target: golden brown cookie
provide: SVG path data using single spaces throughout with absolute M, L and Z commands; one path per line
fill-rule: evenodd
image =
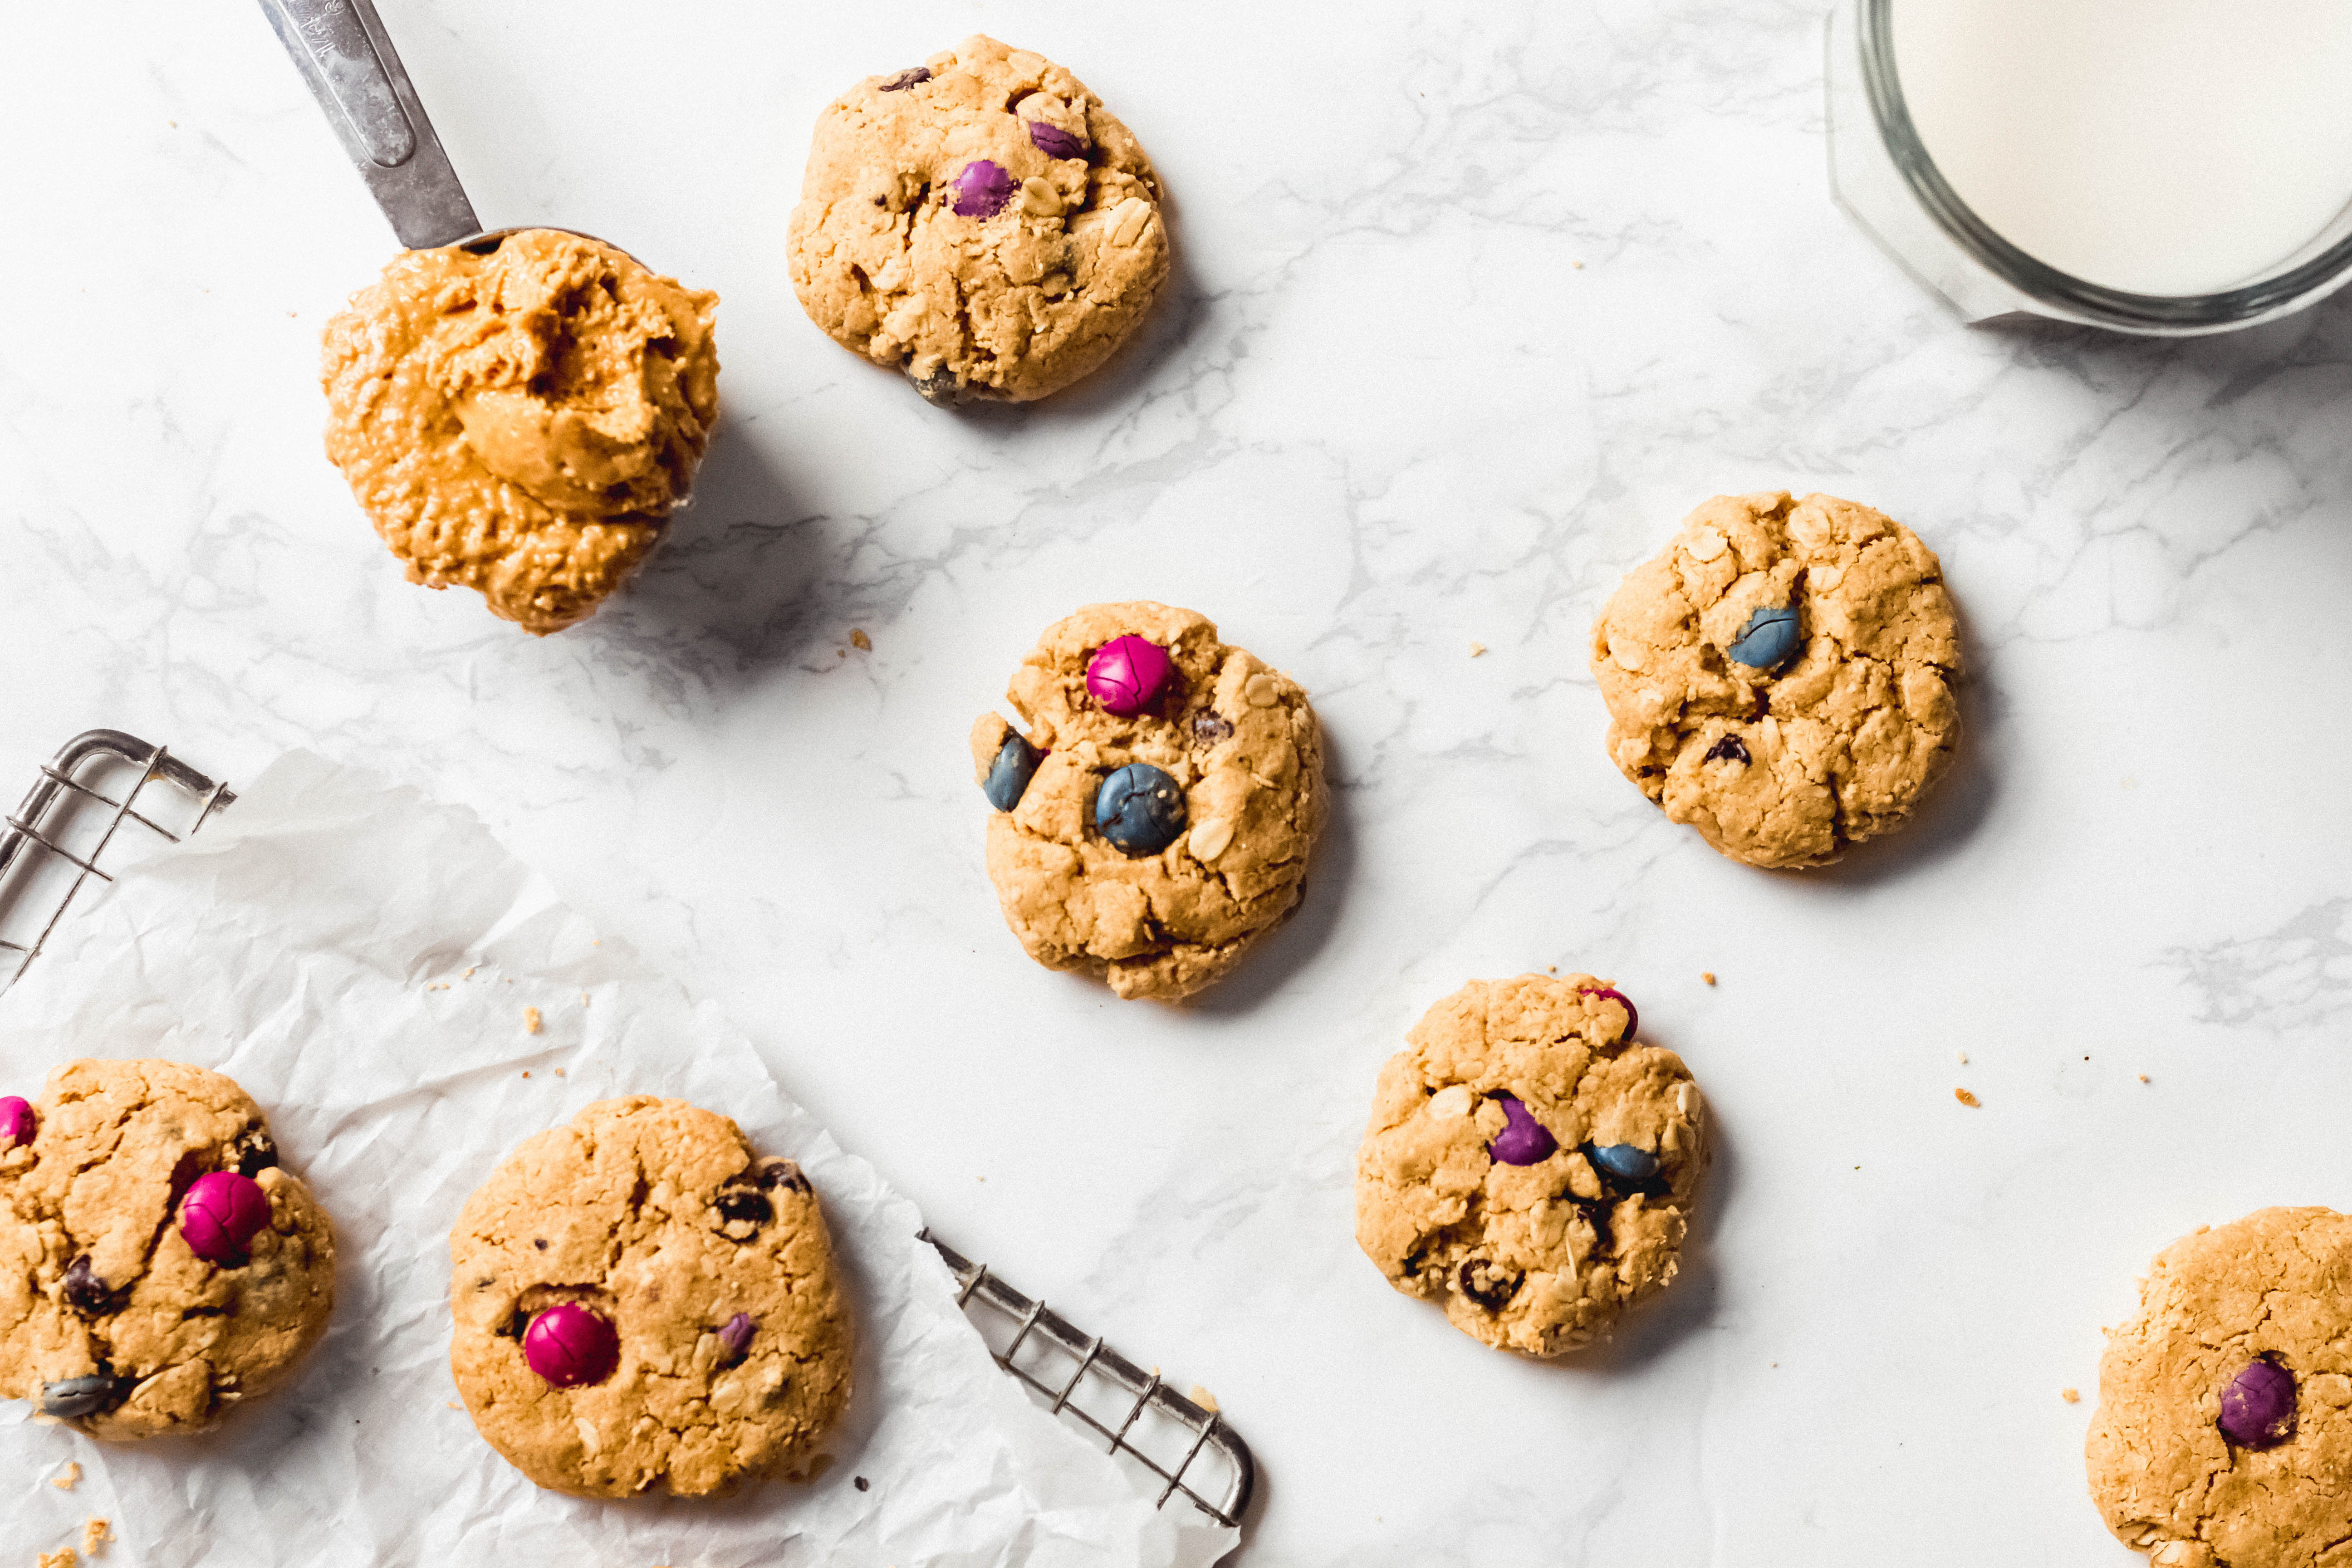
M 718 416 L 715 294 L 686 289 L 604 243 L 562 231 L 537 229 L 446 247 L 403 253 L 327 327 L 322 374 L 330 406 L 326 449 L 413 583 L 478 589 L 493 613 L 541 636 L 585 619 L 634 573 L 660 538 L 672 510 L 685 503 Z
M 1492 1347 L 1547 1359 L 1607 1338 L 1622 1312 L 1662 1290 L 1675 1276 L 1695 1193 L 1707 1163 L 1702 1096 L 1675 1053 L 1633 1042 L 1634 1010 L 1608 983 L 1587 975 L 1527 975 L 1502 982 L 1475 981 L 1433 1006 L 1382 1069 L 1357 1166 L 1358 1244 L 1400 1292 L 1441 1302 L 1454 1327 Z
M 792 1160 L 756 1158 L 733 1121 L 679 1100 L 637 1096 L 592 1104 L 568 1125 L 527 1138 L 469 1198 L 451 1236 L 454 1378 L 480 1433 L 537 1485 L 588 1497 L 710 1493 L 740 1477 L 803 1472 L 851 1396 L 852 1328 L 817 1196 Z
M 232 1079 L 202 1068 L 161 1060 L 83 1060 L 55 1069 L 37 1104 L 7 1106 L 18 1126 L 0 1130 L 0 1396 L 34 1400 L 39 1411 L 102 1438 L 127 1439 L 200 1430 L 284 1382 L 325 1330 L 334 1300 L 333 1227 L 303 1183 L 282 1166 L 262 1110 Z M 231 1221 L 225 1235 L 208 1201 L 225 1191 Z
M 1666 552 L 1625 578 L 1594 628 L 1591 662 L 1611 717 L 1607 748 L 1620 770 L 1675 821 L 1690 824 L 1723 854 L 1763 868 L 1823 865 L 1864 840 L 1899 826 L 1950 761 L 1959 722 L 1953 688 L 1961 666 L 1957 625 L 1937 558 L 1908 529 L 1872 509 L 1817 493 L 1794 502 L 1785 491 L 1714 498 L 1689 515 Z
M 789 237 L 792 281 L 810 319 L 845 347 L 907 374 L 928 400 L 949 405 L 978 397 L 1025 402 L 1056 392 L 1099 366 L 1150 310 L 1170 269 L 1170 248 L 1159 178 L 1136 139 L 1076 77 L 1040 56 L 978 35 L 917 68 L 867 79 L 828 107 L 819 120 Z
M 2111 1531 L 2164 1568 L 2305 1568 L 2339 1562 L 2352 1527 L 2352 1217 L 2323 1207 L 2263 1209 L 2221 1227 L 2200 1230 L 2160 1251 L 2142 1283 L 2137 1313 L 2110 1332 L 2100 1369 L 2099 1402 L 2084 1446 L 2092 1497 Z
M 1221 643 L 1215 625 L 1195 612 L 1144 602 L 1089 605 L 1050 627 L 1013 675 L 1007 696 L 1029 727 L 1024 737 L 992 712 L 979 719 L 971 739 L 977 777 L 996 810 L 988 824 L 987 865 L 1008 922 L 1032 957 L 1051 968 L 1091 970 L 1122 996 L 1177 1000 L 1221 978 L 1297 905 L 1327 810 L 1319 727 L 1302 688 L 1244 650 Z M 1114 662 L 1122 677 L 1142 675 L 1149 691 L 1105 682 Z

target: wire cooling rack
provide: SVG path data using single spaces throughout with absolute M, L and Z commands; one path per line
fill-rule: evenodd
M 1158 1486 L 1158 1507 L 1179 1496 L 1220 1524 L 1238 1527 L 1255 1487 L 1255 1465 L 1249 1449 L 1210 1402 L 1187 1397 L 1106 1344 L 926 1232 L 922 1233 L 952 1272 L 960 1303 L 998 1363 L 1055 1415 L 1090 1436 L 1146 1487 Z M 161 747 L 117 731 L 96 730 L 74 738 L 47 764 L 0 835 L 0 994 L 34 961 L 89 879 L 112 880 L 100 864 L 128 826 L 179 843 L 236 796 Z

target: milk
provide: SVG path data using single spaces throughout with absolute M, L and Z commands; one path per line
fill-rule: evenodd
M 2045 264 L 2087 281 L 2140 293 L 2176 295 L 2217 291 L 2259 278 L 2310 242 L 2352 203 L 2352 0 L 1890 0 L 1896 77 L 1925 147 L 1959 196 L 2001 237 Z

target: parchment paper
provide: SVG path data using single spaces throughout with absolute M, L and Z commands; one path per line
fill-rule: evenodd
M 338 1226 L 338 1303 L 330 1332 L 298 1380 L 204 1436 L 108 1446 L 0 1404 L 0 1483 L 12 1553 L 77 1544 L 86 1516 L 112 1521 L 107 1563 L 770 1563 L 1009 1565 L 1210 1564 L 1234 1542 L 1185 1505 L 1157 1511 L 1108 1459 L 1037 1407 L 992 1363 L 908 1204 L 786 1098 L 738 1029 L 589 929 L 469 814 L 301 752 L 284 757 L 188 844 L 129 863 L 110 889 L 80 906 L 0 1009 L 0 1082 L 31 1099 L 51 1066 L 79 1057 L 165 1057 L 229 1073 L 265 1106 L 288 1164 L 309 1180 Z M 481 1442 L 459 1404 L 447 1367 L 448 1231 L 465 1197 L 518 1141 L 622 1091 L 680 1096 L 735 1118 L 758 1150 L 798 1159 L 821 1194 L 858 1310 L 857 1394 L 818 1479 L 762 1481 L 724 1500 L 591 1502 L 538 1490 Z M 50 1484 L 71 1461 L 83 1470 L 70 1493 Z

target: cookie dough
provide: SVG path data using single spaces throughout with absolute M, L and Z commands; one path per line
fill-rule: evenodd
M 1528 974 L 1501 982 L 1475 981 L 1433 1006 L 1382 1069 L 1357 1166 L 1357 1241 L 1399 1292 L 1439 1301 L 1454 1327 L 1488 1346 L 1547 1359 L 1607 1338 L 1622 1312 L 1662 1290 L 1675 1278 L 1695 1193 L 1707 1162 L 1702 1095 L 1675 1054 L 1632 1041 L 1633 1012 L 1608 983 L 1587 975 Z
M 819 120 L 789 237 L 793 283 L 810 319 L 845 347 L 907 374 L 927 399 L 948 405 L 977 397 L 1024 402 L 1046 396 L 1097 368 L 1150 310 L 1170 271 L 1170 245 L 1159 178 L 1137 140 L 1076 77 L 1041 57 L 979 35 L 913 68 L 867 79 L 828 107 Z
M 2092 1497 L 2111 1531 L 2163 1568 L 2296 1568 L 2339 1562 L 2352 1525 L 2352 1216 L 2321 1207 L 2274 1207 L 2176 1241 L 2155 1258 L 2132 1320 L 2109 1332 L 2085 1453 Z M 2224 1395 L 2242 1377 L 2276 1385 L 2284 1420 L 2249 1426 Z
M 569 1124 L 526 1139 L 468 1199 L 451 1235 L 454 1379 L 480 1433 L 537 1485 L 580 1496 L 707 1495 L 739 1477 L 803 1471 L 851 1395 L 852 1326 L 817 1196 L 792 1160 L 756 1158 L 733 1121 L 679 1100 L 635 1096 L 592 1104 Z M 587 1307 L 617 1332 L 617 1359 L 580 1386 L 557 1387 L 532 1370 L 524 1338 L 534 1318 L 564 1301 Z
M 1045 753 L 1011 801 L 988 821 L 986 861 L 1007 921 L 1032 957 L 1051 968 L 1091 970 L 1121 996 L 1179 1000 L 1220 978 L 1297 905 L 1328 807 L 1319 728 L 1304 689 L 1244 650 L 1222 644 L 1215 626 L 1198 613 L 1148 602 L 1093 605 L 1050 626 L 1013 675 L 1007 697 L 1027 724 L 1026 745 Z M 1107 837 L 1097 815 L 1104 786 L 1133 763 L 1165 773 L 1179 795 L 1176 837 L 1157 853 L 1129 854 Z M 1174 666 L 1149 707 L 1122 717 L 1087 690 L 1088 664 L 1105 645 L 1131 635 L 1164 649 Z M 971 740 L 977 775 L 984 786 L 1014 731 L 992 712 L 977 721 Z
M 687 289 L 605 244 L 560 230 L 535 229 L 436 249 L 404 252 L 326 329 L 322 372 L 330 409 L 325 447 L 412 582 L 478 590 L 494 614 L 542 636 L 585 619 L 635 571 L 662 535 L 670 511 L 686 501 L 718 414 L 714 294 Z
M 1611 718 L 1607 748 L 1620 770 L 1675 820 L 1691 825 L 1725 855 L 1763 868 L 1803 868 L 1832 862 L 1852 846 L 1899 826 L 1950 761 L 1959 725 L 1953 688 L 1961 664 L 1956 621 L 1936 557 L 1909 529 L 1866 507 L 1817 493 L 1793 502 L 1785 491 L 1714 498 L 1688 516 L 1667 551 L 1628 576 L 1595 626 L 1591 661 Z M 1763 669 L 1731 657 L 1733 647 L 1753 659 L 1788 650 L 1786 662 Z
M 201 1430 L 284 1382 L 324 1331 L 334 1300 L 333 1227 L 302 1181 L 282 1167 L 263 1111 L 232 1079 L 203 1068 L 159 1060 L 79 1060 L 54 1070 L 37 1105 L 34 1137 L 0 1152 L 0 1395 L 25 1400 L 100 1438 L 129 1439 Z M 243 1245 L 243 1260 L 215 1263 L 196 1255 L 178 1221 L 183 1198 L 198 1179 L 217 1171 L 249 1176 L 267 1198 L 268 1219 Z

